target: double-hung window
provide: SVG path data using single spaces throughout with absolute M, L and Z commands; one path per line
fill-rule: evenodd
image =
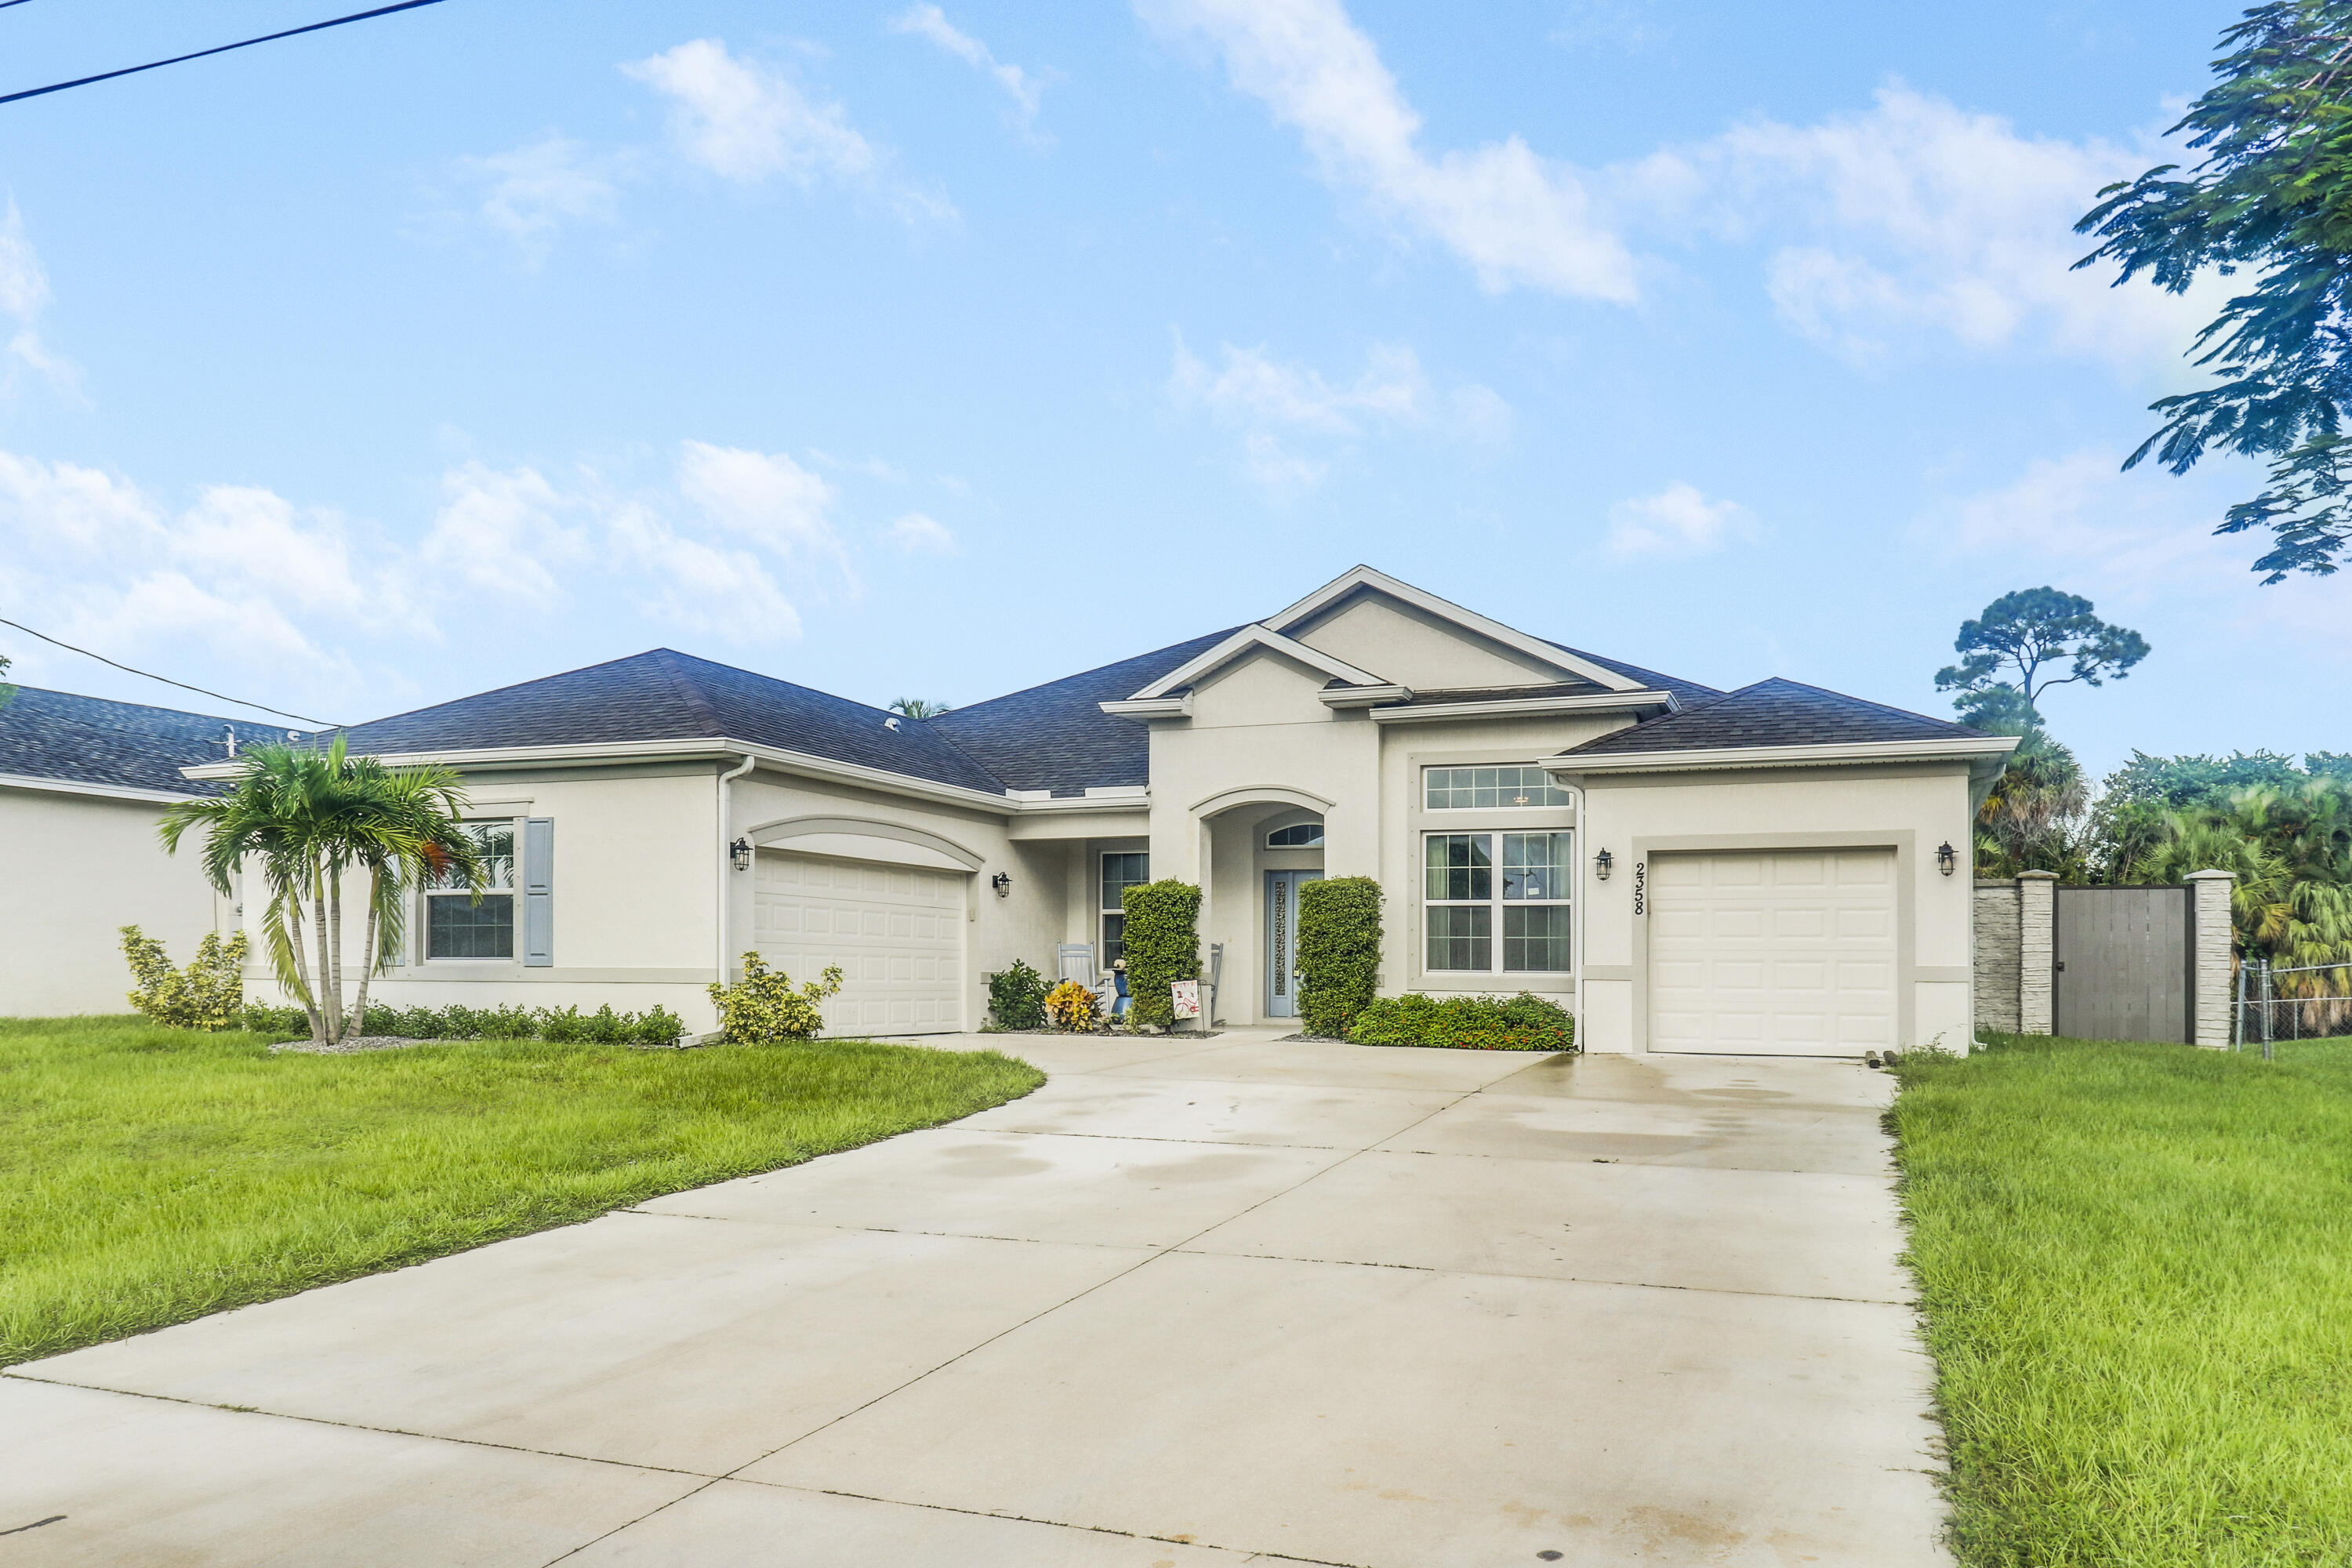
M 1149 854 L 1140 852 L 1111 852 L 1101 856 L 1100 902 L 1101 949 L 1098 962 L 1105 971 L 1123 954 L 1123 892 L 1127 887 L 1140 885 L 1149 880 Z
M 1572 834 L 1566 830 L 1517 830 L 1498 826 L 1429 832 L 1423 835 L 1423 969 L 1430 972 L 1507 974 L 1568 972 L 1570 968 L 1570 898 L 1573 878 Z M 1538 766 L 1505 766 L 1426 768 L 1424 805 L 1428 812 L 1554 810 L 1571 805 L 1571 796 Z
M 485 874 L 482 895 L 478 901 L 458 879 L 444 875 L 430 881 L 424 891 L 426 959 L 511 959 L 515 954 L 515 825 L 511 820 L 465 824 L 476 845 Z

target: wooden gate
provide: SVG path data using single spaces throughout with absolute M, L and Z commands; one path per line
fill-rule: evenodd
M 2189 889 L 2182 886 L 2059 886 L 2055 889 L 2053 993 L 2054 1033 L 2073 1038 L 2152 1041 L 2191 1041 L 2194 1014 L 2192 906 Z

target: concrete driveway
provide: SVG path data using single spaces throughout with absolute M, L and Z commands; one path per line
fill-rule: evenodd
M 1853 1063 L 1697 1058 L 1549 1058 L 1294 1044 L 1244 1030 L 1204 1043 L 993 1038 L 1054 1074 L 1035 1095 L 961 1122 L 435 1262 L 24 1366 L 0 1380 L 0 1564 L 368 1564 L 1203 1568 L 1266 1558 L 1339 1564 L 1942 1564 L 1927 1365 L 1916 1345 L 1880 1113 L 1893 1085 Z

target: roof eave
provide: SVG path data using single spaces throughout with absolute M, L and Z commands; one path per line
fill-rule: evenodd
M 211 797 L 194 790 L 173 792 L 86 781 L 0 773 L 0 787 L 150 804 L 166 805 Z
M 538 766 L 625 762 L 694 761 L 747 755 L 780 771 L 861 784 L 898 794 L 961 805 L 1007 816 L 1020 810 L 1020 804 L 1003 794 L 932 782 L 903 773 L 842 762 L 789 749 L 717 737 L 533 747 L 450 749 L 372 754 L 389 767 L 435 763 L 455 767 L 515 770 Z M 213 763 L 181 770 L 184 776 L 198 779 L 230 779 L 238 775 L 236 763 Z
M 1519 699 L 1499 699 L 1374 709 L 1371 718 L 1381 724 L 1481 718 L 1633 711 L 1654 709 L 1668 713 L 1679 710 L 1680 704 L 1672 692 L 1647 689 L 1641 690 Z
M 1603 773 L 1828 765 L 1843 763 L 1894 763 L 2004 757 L 2019 744 L 2017 738 L 1986 736 L 1898 742 L 1832 743 L 1786 746 L 1729 747 L 1584 755 L 1571 752 L 1539 760 L 1538 765 L 1561 777 Z

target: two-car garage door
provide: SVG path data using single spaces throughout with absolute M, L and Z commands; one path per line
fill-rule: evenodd
M 828 965 L 838 965 L 845 975 L 843 991 L 823 1005 L 827 1035 L 940 1033 L 958 1030 L 961 1026 L 962 949 L 968 874 L 762 849 L 756 867 L 754 944 L 764 959 L 799 983 L 814 980 Z
M 1766 1055 L 1854 1055 L 1895 1044 L 1896 910 L 1895 860 L 1891 848 L 1730 854 L 1655 854 L 1649 858 L 1649 1037 L 1652 1050 Z

